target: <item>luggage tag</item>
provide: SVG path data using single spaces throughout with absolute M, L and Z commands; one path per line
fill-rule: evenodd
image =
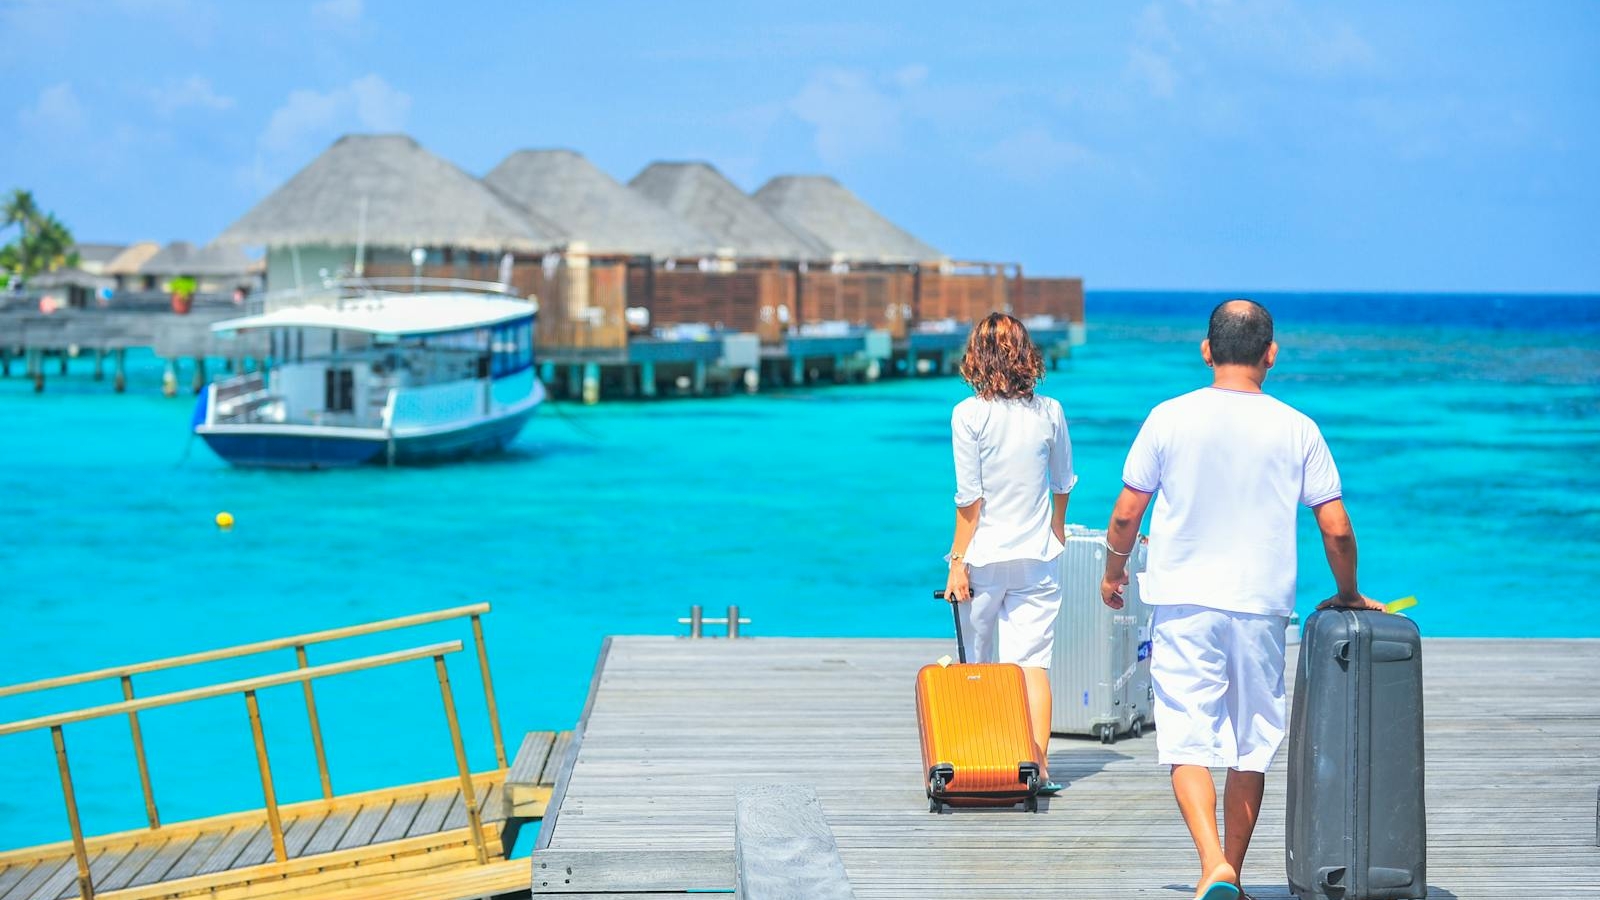
M 1399 614 L 1406 610 L 1416 606 L 1419 603 L 1417 597 L 1413 595 L 1397 599 L 1384 605 L 1385 611 L 1390 614 Z

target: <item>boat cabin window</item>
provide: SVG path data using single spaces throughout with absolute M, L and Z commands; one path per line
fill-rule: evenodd
M 532 366 L 532 342 L 531 319 L 503 324 L 495 327 L 491 344 L 492 358 L 491 372 L 496 378 L 520 372 Z
M 355 407 L 354 400 L 354 372 L 347 368 L 328 368 L 325 373 L 325 412 L 353 412 Z

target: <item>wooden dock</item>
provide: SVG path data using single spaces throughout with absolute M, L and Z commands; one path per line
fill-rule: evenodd
M 533 892 L 594 900 L 641 900 L 692 891 L 733 889 L 735 791 L 754 784 L 793 783 L 814 786 L 856 898 L 941 899 L 1065 898 L 1189 900 L 1198 866 L 1150 736 L 1104 745 L 1086 738 L 1056 738 L 1051 745 L 1051 775 L 1068 788 L 1034 815 L 1015 810 L 966 810 L 930 815 L 923 793 L 912 687 L 916 669 L 950 651 L 950 642 L 929 640 L 791 639 L 692 640 L 680 638 L 618 637 L 606 641 L 569 765 L 560 775 L 532 860 Z M 1600 705 L 1594 687 L 1600 671 L 1600 640 L 1429 640 L 1425 642 L 1429 900 L 1547 897 L 1600 899 L 1597 794 L 1600 783 Z M 1244 874 L 1245 889 L 1258 900 L 1289 900 L 1284 874 L 1284 772 L 1282 757 L 1269 776 L 1267 800 Z

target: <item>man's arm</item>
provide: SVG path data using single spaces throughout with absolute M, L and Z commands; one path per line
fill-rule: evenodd
M 1152 495 L 1132 488 L 1125 485 L 1117 499 L 1107 531 L 1107 546 L 1106 566 L 1101 588 L 1103 603 L 1114 609 L 1121 609 L 1123 605 L 1121 589 L 1128 581 L 1126 564 L 1138 539 L 1138 527 L 1144 516 Z
M 1333 607 L 1383 610 L 1383 605 L 1360 594 L 1357 585 L 1357 546 L 1350 519 L 1341 499 L 1335 499 L 1314 507 L 1313 512 L 1322 535 L 1326 557 L 1337 587 L 1336 594 L 1318 605 L 1319 609 Z
M 980 498 L 965 507 L 957 507 L 955 533 L 952 542 L 946 588 L 946 598 L 952 602 L 963 602 L 969 599 L 970 593 L 965 555 L 978 525 L 982 502 Z

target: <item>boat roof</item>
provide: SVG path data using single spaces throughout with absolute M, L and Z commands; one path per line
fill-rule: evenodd
M 411 336 L 447 333 L 486 327 L 532 317 L 537 309 L 536 304 L 508 298 L 458 293 L 431 293 L 419 295 L 394 294 L 343 300 L 338 306 L 308 305 L 282 307 L 266 313 L 221 321 L 211 325 L 212 332 L 233 332 L 254 329 L 286 327 L 315 328 L 396 336 Z

